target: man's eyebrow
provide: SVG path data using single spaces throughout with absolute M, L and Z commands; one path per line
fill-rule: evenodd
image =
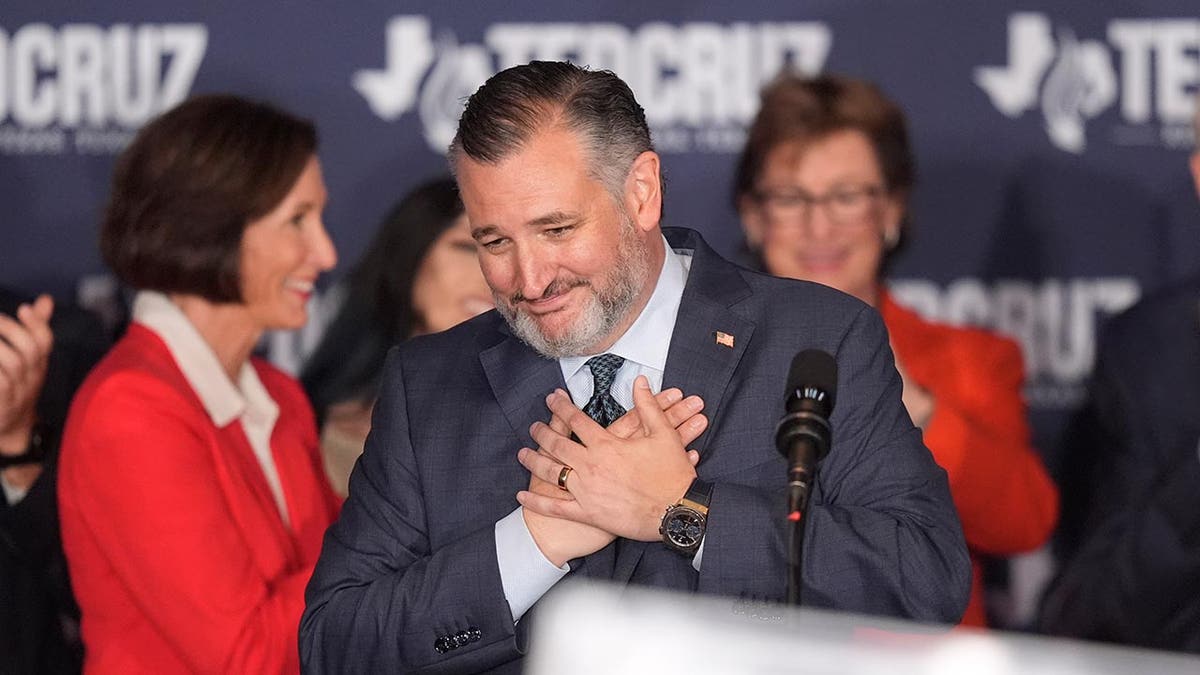
M 576 213 L 561 211 L 554 211 L 528 221 L 524 226 L 531 228 L 560 225 L 577 222 L 582 218 Z M 479 226 L 471 230 L 472 239 L 479 240 L 488 236 L 495 234 L 498 229 L 495 225 Z
M 549 225 L 562 225 L 562 224 L 576 221 L 580 219 L 579 214 L 560 211 L 554 211 L 534 219 L 528 222 L 526 226 L 533 227 L 541 227 Z
M 495 233 L 497 229 L 496 226 L 491 225 L 487 226 L 483 226 L 471 229 L 470 234 L 472 238 L 478 241 L 483 238 Z

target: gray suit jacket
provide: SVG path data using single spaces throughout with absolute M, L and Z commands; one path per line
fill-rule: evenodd
M 803 588 L 806 605 L 943 622 L 957 622 L 967 603 L 970 575 L 968 557 L 944 472 L 935 464 L 901 404 L 901 387 L 880 316 L 865 304 L 823 286 L 756 274 L 721 259 L 691 230 L 664 229 L 671 246 L 692 253 L 693 260 L 670 345 L 663 384 L 704 398 L 710 429 L 692 445 L 700 452 L 699 476 L 715 484 L 701 571 L 661 544 L 620 540 L 576 565 L 571 572 L 626 583 L 747 598 L 782 600 L 785 589 L 785 462 L 773 446 L 774 427 L 783 413 L 785 382 L 792 357 L 803 348 L 819 348 L 836 356 L 839 373 L 831 450 L 820 469 L 807 522 Z M 528 485 L 529 475 L 515 460 L 519 447 L 535 447 L 527 432 L 531 422 L 550 418 L 543 399 L 554 387 L 565 387 L 557 361 L 541 357 L 511 335 L 499 314 L 492 311 L 446 332 L 410 340 L 390 353 L 365 452 L 351 477 L 350 494 L 338 522 L 327 533 L 323 551 L 307 592 L 299 646 L 306 671 L 517 672 L 525 649 L 529 616 L 515 626 L 502 590 L 495 552 L 494 523 L 516 508 L 515 493 Z M 715 342 L 716 330 L 735 336 L 733 349 Z

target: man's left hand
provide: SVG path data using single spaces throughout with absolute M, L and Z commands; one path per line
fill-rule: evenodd
M 574 499 L 557 499 L 527 491 L 518 492 L 518 501 L 526 508 L 545 515 L 585 523 L 632 540 L 653 541 L 660 539 L 659 528 L 665 510 L 684 495 L 696 474 L 677 430 L 673 427 L 653 395 L 645 376 L 638 376 L 633 389 L 635 408 L 641 422 L 641 432 L 624 439 L 603 428 L 574 405 L 565 393 L 556 391 L 547 398 L 547 406 L 583 443 L 573 442 L 569 436 L 539 422 L 531 426 L 531 436 L 547 454 L 530 451 L 521 453 L 520 461 L 536 477 L 548 483 L 555 484 L 564 465 L 572 467 L 566 486 Z

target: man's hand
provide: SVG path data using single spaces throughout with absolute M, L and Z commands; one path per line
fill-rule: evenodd
M 548 516 L 526 508 L 524 514 L 526 525 L 542 553 L 554 564 L 561 567 L 567 560 L 594 553 L 612 541 L 616 536 L 602 529 L 586 524 Z M 676 429 L 685 445 L 694 441 L 708 424 L 702 413 L 703 402 L 698 396 L 692 396 L 685 399 L 679 389 L 671 388 L 659 393 L 655 399 L 670 424 Z M 532 473 L 528 492 L 553 500 L 574 501 L 572 494 L 557 488 L 557 473 L 553 482 L 544 480 Z M 642 431 L 641 422 L 636 410 L 628 412 L 609 426 L 608 432 L 624 440 Z M 558 436 L 569 437 L 570 429 L 564 419 L 557 414 L 552 414 L 549 426 Z M 687 456 L 692 467 L 699 461 L 699 454 L 690 450 Z M 541 453 L 554 459 L 545 449 L 538 449 Z
M 654 397 L 644 376 L 639 376 L 634 385 L 634 402 L 638 423 L 626 438 L 600 426 L 573 404 L 564 392 L 556 391 L 547 398 L 548 407 L 582 440 L 582 445 L 571 440 L 568 435 L 545 424 L 535 422 L 530 432 L 542 449 L 541 453 L 522 448 L 518 458 L 535 477 L 547 483 L 555 483 L 563 465 L 573 467 L 566 484 L 571 498 L 551 498 L 533 491 L 519 492 L 517 497 L 527 511 L 589 525 L 619 536 L 642 541 L 659 540 L 658 529 L 665 509 L 683 496 L 695 475 L 694 463 L 685 450 L 685 434 L 694 440 L 708 423 L 705 417 L 694 414 L 683 422 L 678 431 Z M 633 423 L 628 421 L 617 428 L 617 432 L 626 432 Z
M 546 516 L 526 508 L 522 511 L 526 526 L 542 554 L 559 568 L 571 559 L 589 555 L 607 546 L 615 537 L 604 530 L 580 523 Z M 531 473 L 528 491 L 550 499 L 573 499 L 568 492 L 559 489 L 555 483 L 545 481 Z M 559 434 L 570 434 L 566 423 L 556 416 L 552 416 L 550 424 Z
M 36 418 L 35 406 L 43 385 L 53 338 L 49 323 L 53 310 L 53 300 L 47 295 L 40 295 L 32 305 L 23 304 L 18 308 L 16 318 L 0 314 L 0 454 L 15 455 L 23 453 L 27 447 Z M 19 488 L 28 488 L 40 473 L 41 467 L 37 465 L 12 467 L 4 472 L 5 481 Z

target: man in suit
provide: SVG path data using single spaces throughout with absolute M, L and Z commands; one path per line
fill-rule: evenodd
M 621 79 L 562 63 L 533 62 L 494 75 L 467 103 L 450 154 L 484 273 L 498 308 L 440 334 L 410 340 L 390 354 L 365 453 L 355 470 L 342 517 L 328 532 L 301 623 L 301 660 L 310 671 L 518 672 L 526 649 L 530 608 L 568 573 L 629 584 L 767 600 L 781 600 L 786 586 L 786 463 L 773 446 L 774 427 L 784 410 L 785 375 L 797 350 L 816 347 L 835 355 L 839 369 L 832 448 L 820 469 L 806 521 L 803 596 L 808 605 L 945 622 L 957 621 L 966 605 L 970 565 L 943 471 L 935 465 L 901 404 L 901 388 L 879 315 L 860 302 L 823 286 L 759 275 L 721 260 L 694 231 L 660 227 L 663 182 L 642 109 Z M 686 499 L 690 539 L 671 534 Z
M 1071 464 L 1080 468 L 1068 478 L 1084 485 L 1072 506 L 1074 528 L 1062 543 L 1067 563 L 1045 596 L 1040 623 L 1046 633 L 1200 653 L 1200 482 L 1200 279 L 1195 278 L 1148 297 L 1109 323 L 1102 336 L 1089 397 L 1072 442 Z M 1200 197 L 1200 146 L 1190 157 L 1191 172 Z M 1196 138 L 1200 140 L 1200 100 L 1195 117 Z

